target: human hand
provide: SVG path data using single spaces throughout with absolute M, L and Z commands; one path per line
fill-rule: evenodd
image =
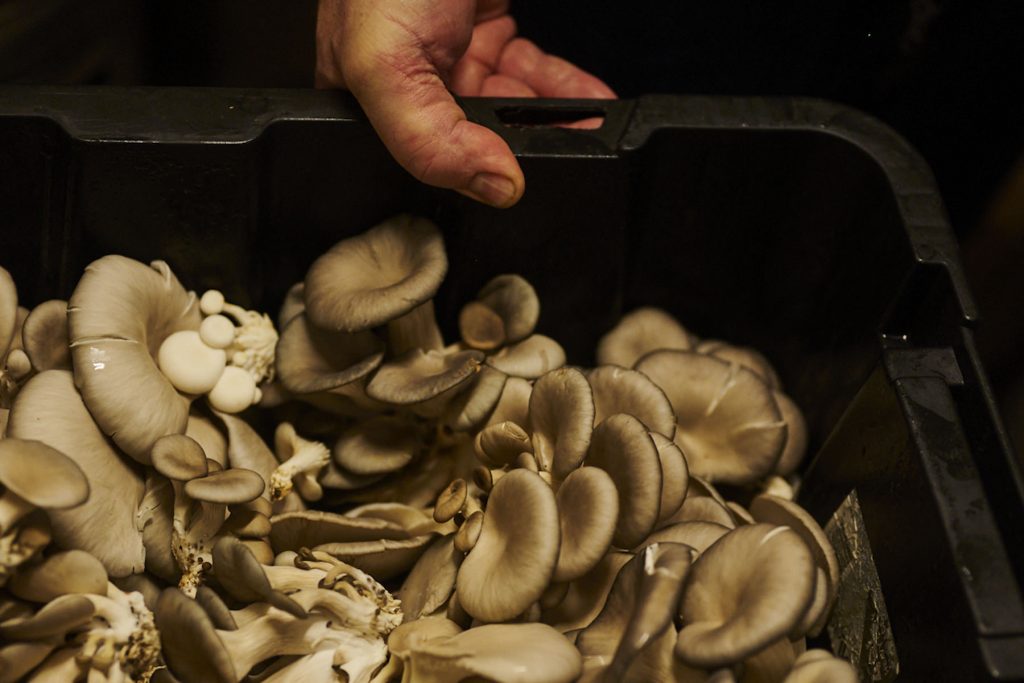
M 381 139 L 398 162 L 419 180 L 435 186 L 454 189 L 477 200 L 503 209 L 516 203 L 522 196 L 526 182 L 514 155 L 501 137 L 486 127 L 468 121 L 450 92 L 464 96 L 614 98 L 615 93 L 597 78 L 559 58 L 544 53 L 530 41 L 516 37 L 516 25 L 507 12 L 509 0 L 320 0 L 317 27 L 317 87 L 346 87 L 356 96 Z

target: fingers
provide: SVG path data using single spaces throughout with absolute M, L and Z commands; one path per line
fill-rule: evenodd
M 450 83 L 453 90 L 458 94 L 464 96 L 480 96 L 485 78 L 496 71 L 502 51 L 515 35 L 516 27 L 514 20 L 508 15 L 482 22 L 475 26 L 470 44 L 465 54 L 453 70 Z
M 509 6 L 509 0 L 477 0 L 476 7 L 476 20 L 479 22 L 485 21 L 503 15 L 507 14 Z
M 486 78 L 483 83 L 480 92 L 480 96 L 487 97 L 528 98 L 537 97 L 537 93 L 527 85 L 521 81 L 501 74 L 494 74 Z
M 502 53 L 498 65 L 498 72 L 523 82 L 542 97 L 613 99 L 617 95 L 599 79 L 563 59 L 545 53 L 530 41 L 522 38 L 517 38 L 509 42 Z

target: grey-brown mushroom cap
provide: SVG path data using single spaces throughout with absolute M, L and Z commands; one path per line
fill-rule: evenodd
M 611 545 L 619 517 L 618 491 L 610 476 L 602 469 L 584 466 L 570 473 L 559 486 L 556 497 L 558 507 L 561 538 L 558 560 L 552 579 L 557 582 L 565 582 L 575 580 L 590 571 L 604 556 Z
M 592 570 L 582 577 L 568 584 L 568 588 L 562 599 L 553 606 L 545 608 L 542 614 L 542 621 L 551 625 L 561 632 L 566 633 L 584 628 L 590 624 L 602 609 L 616 577 L 624 565 L 635 556 L 631 553 L 610 550 Z
M 457 572 L 463 558 L 462 554 L 454 549 L 454 535 L 450 534 L 435 539 L 417 561 L 402 584 L 398 596 L 401 600 L 406 623 L 435 612 L 447 602 L 455 588 Z
M 282 331 L 277 346 L 275 360 L 278 375 L 283 386 L 289 391 L 296 394 L 306 394 L 332 390 L 349 384 L 367 376 L 381 365 L 384 355 L 384 342 L 371 331 L 345 332 L 317 328 L 309 320 L 307 314 L 299 313 L 293 317 Z
M 187 481 L 199 477 L 205 477 L 208 473 L 208 465 L 207 458 L 202 446 L 195 440 L 183 434 L 170 434 L 162 437 L 155 442 L 151 454 L 151 459 L 154 469 L 163 476 L 176 481 Z
M 446 274 L 448 265 L 441 233 L 437 226 L 426 219 L 404 214 L 393 217 L 361 234 L 341 241 L 314 262 L 305 278 L 305 301 L 307 313 L 315 325 L 327 329 L 355 332 L 379 326 L 403 315 L 433 297 Z
M 136 515 L 144 495 L 144 484 L 139 475 L 111 445 L 92 419 L 75 387 L 70 371 L 50 370 L 34 376 L 20 390 L 11 411 L 8 436 L 42 441 L 73 459 L 78 464 L 89 483 L 91 494 L 82 505 L 50 513 L 55 542 L 62 547 L 83 549 L 100 559 L 111 576 L 118 577 L 142 571 L 145 553 L 141 535 L 137 527 Z
M 618 414 L 605 419 L 594 431 L 585 464 L 603 469 L 609 473 L 619 493 L 619 517 L 613 540 L 614 546 L 622 548 L 633 548 L 643 541 L 654 528 L 659 519 L 662 478 L 660 459 L 657 448 L 645 426 L 632 415 Z
M 775 471 L 783 477 L 793 473 L 800 464 L 804 457 L 807 449 L 808 436 L 806 422 L 802 412 L 792 399 L 784 393 L 776 391 L 774 397 L 779 407 L 781 415 L 787 426 L 787 437 L 783 451 L 776 465 Z
M 456 583 L 461 606 L 476 619 L 487 622 L 507 621 L 522 613 L 539 598 L 549 583 L 558 558 L 560 532 L 555 496 L 550 487 L 538 474 L 524 469 L 516 469 L 503 476 L 495 485 L 488 500 L 480 536 L 472 551 L 468 554 L 459 569 Z
M 618 365 L 624 367 L 632 367 L 644 355 L 657 349 L 673 349 L 688 350 L 694 346 L 694 338 L 671 315 L 660 309 L 652 307 L 643 307 L 626 314 L 615 327 L 599 340 L 596 352 L 596 358 L 599 365 Z
M 454 398 L 447 407 L 445 421 L 454 431 L 468 431 L 481 426 L 496 408 L 502 395 L 508 376 L 489 366 L 483 365 L 467 389 Z
M 38 564 L 23 566 L 13 575 L 7 585 L 8 590 L 14 595 L 22 599 L 40 603 L 46 603 L 63 594 L 80 593 L 91 593 L 106 596 L 108 576 L 105 569 L 100 561 L 85 551 L 77 550 L 68 550 L 51 555 Z
M 303 510 L 275 515 L 271 520 L 272 528 L 270 539 L 274 551 L 278 553 L 289 550 L 297 551 L 304 547 L 311 548 L 334 542 L 349 542 L 372 541 L 383 539 L 397 540 L 410 538 L 411 533 L 401 525 L 389 520 L 366 517 L 354 517 L 331 512 L 315 510 Z
M 755 373 L 774 390 L 778 390 L 780 386 L 780 381 L 776 372 L 768 360 L 758 351 L 750 347 L 736 346 L 720 340 L 709 340 L 701 341 L 696 347 L 695 351 L 713 356 L 727 362 L 741 365 Z
M 9 348 L 13 339 L 17 325 L 18 303 L 17 289 L 13 279 L 8 271 L 0 266 L 0 356 L 5 355 Z
M 251 470 L 236 467 L 226 470 L 213 472 L 203 477 L 192 479 L 184 484 L 184 492 L 192 499 L 206 502 L 229 505 L 245 503 L 253 500 L 259 497 L 265 489 L 265 481 L 258 473 Z
M 503 274 L 493 278 L 478 292 L 477 299 L 496 313 L 502 320 L 507 341 L 514 343 L 526 338 L 534 331 L 540 314 L 540 302 L 532 285 L 524 278 L 515 274 Z
M 551 338 L 540 334 L 534 334 L 526 338 L 502 349 L 496 353 L 488 356 L 486 361 L 488 365 L 510 376 L 528 379 L 536 379 L 550 371 L 564 366 L 566 362 L 566 353 L 558 342 Z
M 715 543 L 729 532 L 730 528 L 717 523 L 704 521 L 687 521 L 672 524 L 657 530 L 647 537 L 643 543 L 644 546 L 661 542 L 683 544 L 688 546 L 700 553 L 704 552 Z
M 662 473 L 662 484 L 659 511 L 659 526 L 678 511 L 684 502 L 689 486 L 689 472 L 685 457 L 681 450 L 671 439 L 657 432 L 649 432 L 657 449 Z
M 395 472 L 411 462 L 419 453 L 422 446 L 419 431 L 416 424 L 405 417 L 383 415 L 364 420 L 358 421 L 344 431 L 335 442 L 332 451 L 333 461 L 345 471 L 353 474 L 370 476 Z
M 791 529 L 762 524 L 739 527 L 723 537 L 698 558 L 691 569 L 680 605 L 683 622 L 676 648 L 676 655 L 689 665 L 712 669 L 742 661 L 784 637 L 794 628 L 806 611 L 813 597 L 815 566 L 811 553 L 802 539 Z
M 231 657 L 217 633 L 210 618 L 199 604 L 176 588 L 167 588 L 161 594 L 154 614 L 156 626 L 161 635 L 161 647 L 163 658 L 172 672 L 183 681 L 208 681 L 216 683 L 237 683 L 238 679 Z
M 0 441 L 0 483 L 9 491 L 37 507 L 60 510 L 80 505 L 89 497 L 90 487 L 87 478 L 77 463 L 63 453 L 41 441 L 25 440 L 10 436 Z
M 672 405 L 662 389 L 641 372 L 618 366 L 606 365 L 591 369 L 587 374 L 587 378 L 592 388 L 595 407 L 595 426 L 611 415 L 622 413 L 630 414 L 639 419 L 651 432 L 660 433 L 669 439 L 673 438 L 676 428 L 676 418 Z
M 551 471 L 557 479 L 563 478 L 580 465 L 590 445 L 594 424 L 594 407 L 592 391 L 584 375 L 576 368 L 566 367 L 548 372 L 536 382 L 530 395 L 528 424 L 533 446 L 533 451 L 543 469 Z
M 69 347 L 67 313 L 67 301 L 56 299 L 46 301 L 33 308 L 23 325 L 21 334 L 23 347 L 31 362 L 33 369 L 37 372 L 55 368 L 71 369 Z
M 786 438 L 786 426 L 769 387 L 751 371 L 702 354 L 684 351 L 654 351 L 641 359 L 635 366 L 665 391 L 676 413 L 677 425 L 675 440 L 685 454 L 690 473 L 718 482 L 737 484 L 749 483 L 771 472 L 782 453 Z
M 276 320 L 278 329 L 282 331 L 295 316 L 305 311 L 305 285 L 304 281 L 299 281 L 292 285 L 288 290 L 283 301 Z
M 381 366 L 366 387 L 366 393 L 373 399 L 395 405 L 411 405 L 427 401 L 462 384 L 472 378 L 481 366 L 483 354 L 475 349 L 452 353 L 414 349 Z
M 191 400 L 179 393 L 158 368 L 155 358 L 163 341 L 174 332 L 199 329 L 200 314 L 195 295 L 185 291 L 166 264 L 156 260 L 150 267 L 123 256 L 110 255 L 93 262 L 86 269 L 68 303 L 68 327 L 76 384 L 97 425 L 128 455 L 146 465 L 153 442 L 165 434 L 185 432 Z M 145 419 L 140 419 L 140 406 L 145 406 Z

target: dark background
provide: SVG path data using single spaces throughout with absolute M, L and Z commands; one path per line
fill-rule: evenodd
M 1024 2 L 1013 0 L 828 0 L 778 3 L 751 0 L 592 2 L 573 0 L 513 0 L 512 9 L 523 35 L 603 78 L 624 98 L 649 93 L 816 96 L 842 102 L 869 112 L 892 126 L 920 151 L 932 168 L 964 251 L 965 263 L 984 317 L 977 339 L 994 386 L 1011 421 L 1024 426 L 1024 383 L 1018 351 L 1024 347 L 1024 136 Z M 315 0 L 209 0 L 187 3 L 158 0 L 0 0 L 0 80 L 55 83 L 128 83 L 198 86 L 308 87 L 313 83 Z

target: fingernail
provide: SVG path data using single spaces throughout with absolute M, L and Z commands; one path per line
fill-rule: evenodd
M 510 205 L 515 195 L 516 189 L 514 183 L 508 178 L 500 175 L 489 173 L 480 173 L 473 177 L 467 189 L 468 193 L 487 204 L 501 208 Z

